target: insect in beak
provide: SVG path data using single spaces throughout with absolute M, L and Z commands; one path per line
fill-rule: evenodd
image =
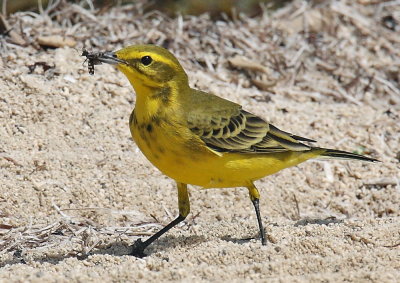
M 119 59 L 115 53 L 107 51 L 108 52 L 90 52 L 84 49 L 81 55 L 86 57 L 85 63 L 87 60 L 88 62 L 88 68 L 89 74 L 93 75 L 94 73 L 94 65 L 100 65 L 101 63 L 105 63 L 113 65 L 122 64 L 127 64 L 127 62 L 121 59 Z

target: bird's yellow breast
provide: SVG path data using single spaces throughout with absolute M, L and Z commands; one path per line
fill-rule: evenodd
M 211 150 L 193 133 L 187 128 L 172 121 L 174 117 L 159 117 L 151 119 L 138 121 L 133 110 L 130 121 L 130 129 L 134 140 L 140 149 L 150 162 L 166 175 L 174 179 L 178 182 L 201 186 L 207 188 L 217 188 L 228 187 L 247 186 L 250 182 L 271 174 L 290 166 L 293 166 L 311 157 L 304 154 L 293 152 L 275 153 L 274 155 L 266 154 L 256 154 L 258 155 L 234 153 L 218 153 Z

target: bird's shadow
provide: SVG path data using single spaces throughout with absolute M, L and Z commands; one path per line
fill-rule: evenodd
M 322 225 L 337 224 L 342 223 L 345 221 L 342 219 L 338 219 L 335 217 L 329 217 L 324 219 L 312 218 L 306 218 L 299 220 L 292 225 L 295 227 L 311 225 Z M 222 237 L 221 239 L 226 241 L 231 242 L 238 244 L 244 244 L 249 242 L 253 240 L 259 240 L 259 236 L 257 233 L 255 236 L 247 238 L 234 238 L 229 235 L 227 236 Z M 279 226 L 278 224 L 274 223 L 273 226 Z
M 0 263 L 0 268 L 7 265 L 26 264 L 32 261 L 40 263 L 46 263 L 57 264 L 69 258 L 76 258 L 79 260 L 84 260 L 93 255 L 107 255 L 122 256 L 131 255 L 133 249 L 131 244 L 123 241 L 115 241 L 108 244 L 100 244 L 88 253 L 74 252 L 53 255 L 51 256 L 45 255 L 36 257 L 32 260 L 28 259 L 21 250 L 14 251 L 13 257 Z M 165 251 L 172 250 L 179 246 L 195 246 L 207 240 L 204 237 L 195 235 L 187 237 L 182 236 L 174 237 L 176 236 L 167 235 L 157 241 L 145 250 L 145 255 L 149 256 L 160 251 Z
M 324 219 L 312 218 L 305 218 L 297 221 L 294 225 L 296 227 L 309 225 L 311 224 L 322 225 L 337 224 L 342 223 L 345 221 L 342 219 L 338 219 L 335 217 L 329 217 Z
M 116 241 L 106 244 L 101 244 L 95 247 L 94 249 L 87 253 L 73 252 L 66 254 L 58 254 L 50 256 L 44 255 L 40 257 L 35 257 L 34 262 L 45 263 L 57 264 L 68 258 L 76 258 L 79 260 L 84 260 L 93 255 L 107 255 L 122 256 L 131 255 L 132 251 L 132 245 L 122 241 Z M 195 246 L 207 240 L 202 236 L 193 235 L 188 237 L 180 236 L 166 235 L 147 248 L 145 251 L 146 256 L 149 256 L 160 251 L 166 251 L 171 250 L 179 246 Z M 321 219 L 306 218 L 298 221 L 294 224 L 295 227 L 315 224 L 318 225 L 325 225 L 343 223 L 344 219 L 338 219 L 334 217 L 327 217 L 329 218 Z M 25 264 L 31 260 L 26 259 L 21 250 L 16 250 L 13 257 L 0 263 L 0 268 L 6 265 Z M 238 244 L 244 244 L 257 239 L 260 237 L 257 235 L 247 238 L 235 238 L 228 235 L 221 238 L 222 240 Z
M 178 236 L 166 235 L 159 239 L 155 242 L 145 249 L 145 255 L 148 256 L 161 251 L 165 251 L 172 250 L 180 246 L 185 246 L 190 247 L 195 246 L 207 240 L 202 236 L 193 235 L 188 237 L 182 236 Z M 133 250 L 133 243 L 129 244 L 125 242 L 120 241 L 118 242 L 114 242 L 110 244 L 103 247 L 99 246 L 91 253 L 85 257 L 95 254 L 102 255 L 109 255 L 120 256 L 131 255 Z
M 242 244 L 249 243 L 251 241 L 255 240 L 259 240 L 259 236 L 257 235 L 253 236 L 255 237 L 241 238 L 235 238 L 229 235 L 228 236 L 224 236 L 220 238 L 225 241 L 230 242 L 237 244 Z

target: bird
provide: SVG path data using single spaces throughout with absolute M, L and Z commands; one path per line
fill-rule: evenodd
M 314 158 L 334 158 L 375 162 L 379 160 L 373 158 L 345 151 L 318 147 L 311 145 L 316 141 L 281 130 L 260 117 L 245 110 L 241 105 L 207 92 L 191 88 L 187 74 L 175 56 L 165 48 L 154 45 L 146 44 L 129 46 L 114 52 L 110 51 L 94 53 L 83 52 L 89 62 L 89 69 L 94 74 L 94 66 L 103 63 L 115 65 L 128 79 L 136 94 L 135 106 L 129 118 L 129 127 L 133 139 L 146 158 L 165 175 L 175 180 L 178 193 L 178 216 L 166 226 L 144 241 L 139 238 L 132 246 L 131 254 L 137 257 L 144 257 L 146 248 L 169 230 L 185 219 L 190 211 L 188 185 L 195 185 L 205 188 L 219 188 L 244 187 L 248 189 L 249 196 L 255 210 L 262 246 L 267 243 L 259 207 L 260 194 L 253 181 Z

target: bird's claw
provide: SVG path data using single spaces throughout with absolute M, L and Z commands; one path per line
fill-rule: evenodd
M 137 258 L 141 258 L 146 257 L 146 254 L 144 254 L 144 249 L 148 246 L 145 246 L 140 237 L 139 239 L 137 239 L 131 247 L 132 247 L 131 255 L 137 257 Z

